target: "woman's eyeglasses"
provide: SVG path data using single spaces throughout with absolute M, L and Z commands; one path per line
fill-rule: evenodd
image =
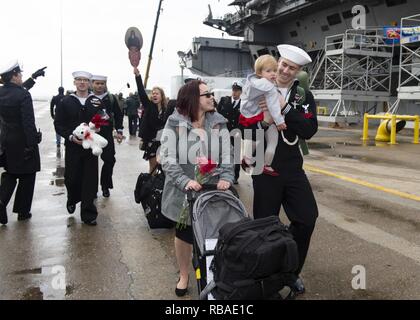
M 200 98 L 202 96 L 206 96 L 206 98 L 214 97 L 214 92 L 209 92 L 201 94 L 200 93 Z

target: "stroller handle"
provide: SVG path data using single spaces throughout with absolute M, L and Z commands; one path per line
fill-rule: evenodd
M 203 192 L 217 190 L 217 184 L 213 183 L 211 184 L 202 184 L 202 189 L 198 192 Z M 199 193 L 193 190 L 187 190 L 187 200 L 194 203 L 197 193 Z M 229 190 L 235 195 L 235 197 L 239 198 L 239 195 L 236 189 L 231 185 L 226 191 Z

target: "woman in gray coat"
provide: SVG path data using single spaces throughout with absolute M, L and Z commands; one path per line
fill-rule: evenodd
M 177 104 L 174 112 L 168 119 L 161 140 L 160 159 L 166 178 L 162 198 L 162 213 L 171 220 L 178 222 L 175 237 L 175 252 L 180 272 L 180 276 L 175 290 L 176 296 L 183 296 L 187 293 L 189 268 L 191 261 L 193 237 L 190 219 L 186 218 L 185 225 L 178 223 L 183 219 L 182 214 L 185 195 L 187 190 L 199 191 L 202 187 L 195 175 L 196 161 L 198 157 L 204 157 L 217 163 L 217 168 L 206 182 L 217 184 L 217 190 L 228 190 L 234 179 L 234 171 L 233 156 L 231 149 L 229 132 L 226 126 L 227 120 L 215 111 L 213 94 L 208 89 L 207 85 L 203 81 L 194 80 L 183 86 L 178 93 Z

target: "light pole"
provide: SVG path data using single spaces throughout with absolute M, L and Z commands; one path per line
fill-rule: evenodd
M 63 4 L 62 0 L 60 2 L 60 86 L 63 87 Z
M 177 54 L 179 58 L 180 58 L 179 63 L 181 70 L 181 83 L 185 82 L 184 81 L 183 71 L 186 66 L 186 53 L 182 51 L 178 51 Z

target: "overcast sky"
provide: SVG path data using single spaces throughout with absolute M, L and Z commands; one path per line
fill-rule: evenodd
M 73 89 L 72 72 L 76 70 L 85 70 L 95 74 L 101 74 L 109 76 L 108 85 L 111 92 L 123 91 L 125 95 L 130 90 L 125 87 L 128 81 L 134 89 L 134 76 L 128 58 L 128 50 L 124 42 L 125 31 L 132 26 L 137 27 L 142 33 L 144 41 L 140 70 L 143 77 L 145 73 L 159 0 L 15 0 L 11 1 L 2 1 L 0 13 L 0 65 L 16 57 L 23 64 L 24 80 L 40 67 L 47 66 L 45 78 L 40 77 L 31 92 L 33 96 L 49 96 L 55 94 L 60 83 L 60 1 L 62 3 L 63 47 L 63 84 L 66 90 Z M 179 59 L 176 52 L 190 49 L 193 37 L 203 36 L 214 37 L 222 37 L 222 32 L 201 23 L 208 14 L 208 4 L 212 5 L 213 17 L 221 16 L 228 12 L 234 12 L 236 8 L 226 6 L 234 0 L 164 0 L 162 4 L 163 11 L 160 16 L 153 56 L 148 87 L 156 85 L 162 86 L 170 95 L 171 76 L 180 75 Z

